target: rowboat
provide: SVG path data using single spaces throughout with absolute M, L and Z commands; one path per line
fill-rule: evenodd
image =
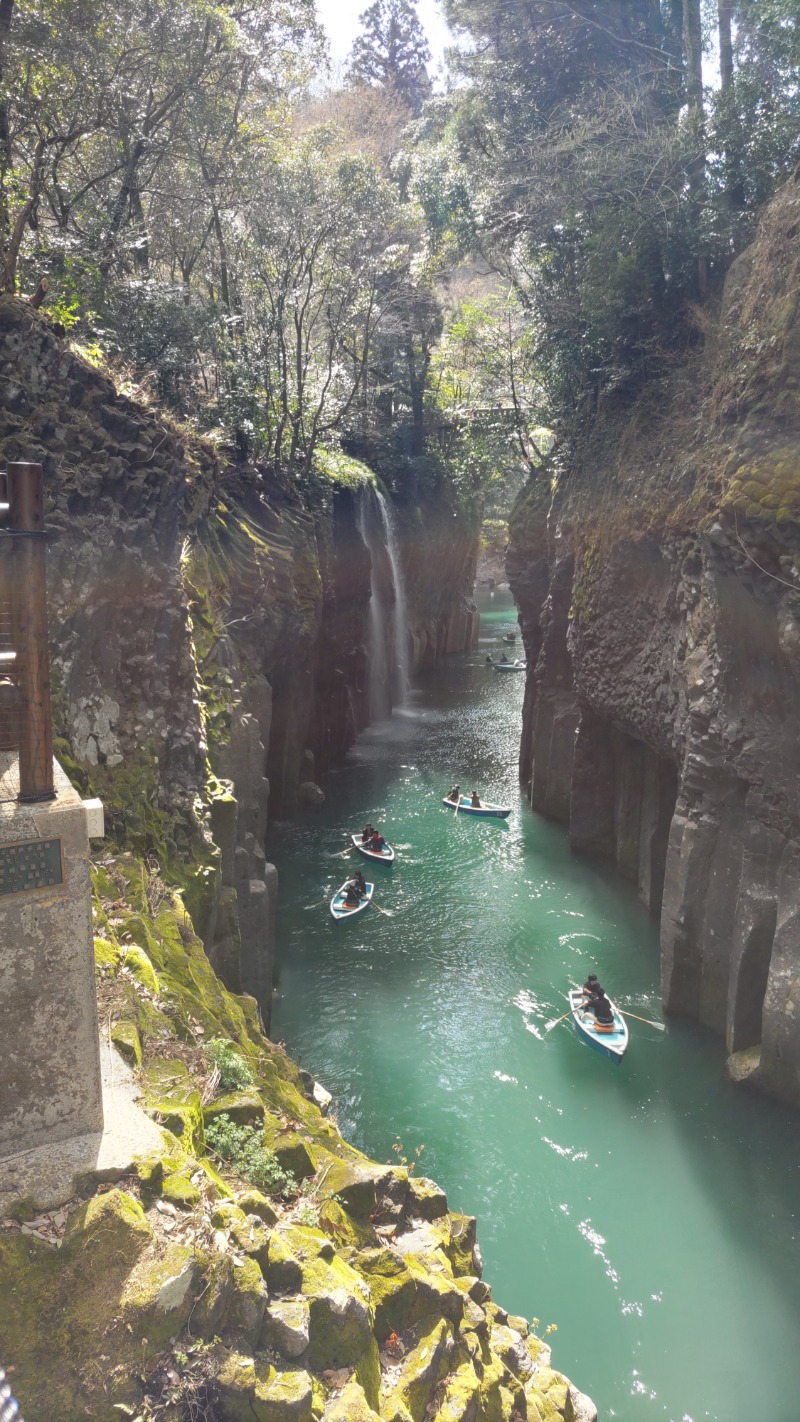
M 526 662 L 516 659 L 512 662 L 492 662 L 491 665 L 496 672 L 517 672 L 526 670 Z
M 512 644 L 516 641 L 516 637 L 514 633 L 503 634 L 502 641 L 506 644 Z
M 613 1029 L 609 1031 L 598 1030 L 593 1012 L 583 1008 L 583 993 L 579 990 L 570 990 L 569 995 L 570 1008 L 577 1033 L 590 1047 L 617 1063 L 622 1060 L 628 1045 L 628 1028 L 623 1016 L 613 1003 L 611 1004 L 614 1018 Z
M 336 921 L 354 917 L 363 912 L 368 906 L 372 897 L 374 886 L 372 882 L 367 882 L 365 895 L 358 904 L 351 906 L 345 904 L 345 895 L 350 880 L 344 883 L 331 900 L 330 909 L 332 916 Z
M 361 841 L 361 836 L 354 833 L 351 837 L 353 845 L 357 850 L 367 858 L 376 862 L 387 864 L 391 864 L 394 860 L 395 856 L 395 851 L 391 846 L 385 843 L 382 850 L 376 851 L 369 849 Z
M 442 803 L 448 808 L 454 811 L 458 808 L 458 812 L 480 817 L 487 817 L 505 819 L 510 815 L 512 809 L 485 802 L 479 807 L 473 807 L 465 797 L 460 797 L 456 808 L 456 802 L 445 796 Z

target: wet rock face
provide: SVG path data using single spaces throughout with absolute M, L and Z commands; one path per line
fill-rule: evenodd
M 730 1072 L 800 1106 L 800 502 L 797 468 L 800 414 L 791 392 L 800 382 L 800 321 L 781 295 L 800 275 L 800 241 L 786 239 L 787 208 L 796 208 L 796 182 L 769 209 L 752 252 L 732 270 L 715 348 L 639 410 L 599 421 L 584 445 L 571 450 L 544 523 L 541 498 L 526 490 L 512 515 L 508 573 L 521 613 L 529 664 L 520 764 L 533 807 L 567 824 L 574 848 L 612 859 L 661 921 L 662 991 L 666 1010 L 695 1017 L 719 1033 L 737 1059 Z M 722 409 L 729 423 L 714 425 Z

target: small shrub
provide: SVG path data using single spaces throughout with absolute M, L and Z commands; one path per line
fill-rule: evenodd
M 229 1163 L 241 1177 L 266 1193 L 286 1199 L 291 1197 L 297 1192 L 297 1183 L 292 1173 L 283 1169 L 274 1153 L 265 1144 L 261 1132 L 253 1126 L 235 1124 L 227 1114 L 223 1113 L 206 1126 L 206 1143 L 220 1159 Z
M 320 1207 L 307 1199 L 301 1201 L 296 1207 L 294 1213 L 294 1218 L 301 1226 L 318 1228 L 320 1224 Z
M 230 1040 L 223 1038 L 214 1038 L 206 1044 L 206 1052 L 219 1074 L 219 1083 L 224 1090 L 241 1090 L 252 1084 L 253 1078 L 247 1065 Z

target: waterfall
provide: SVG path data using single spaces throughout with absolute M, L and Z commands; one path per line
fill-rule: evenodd
M 409 681 L 409 636 L 405 596 L 396 540 L 389 506 L 379 491 L 368 489 L 360 501 L 358 521 L 359 530 L 370 555 L 371 565 L 368 644 L 369 692 L 369 720 L 373 722 L 390 717 L 393 705 L 403 705 L 406 699 Z
M 384 529 L 387 552 L 391 568 L 394 597 L 394 632 L 395 666 L 394 688 L 397 704 L 402 706 L 406 703 L 409 689 L 409 632 L 406 600 L 398 547 L 390 508 L 380 491 L 376 492 Z

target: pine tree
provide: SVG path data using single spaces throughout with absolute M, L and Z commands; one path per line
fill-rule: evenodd
M 361 31 L 352 47 L 349 71 L 351 81 L 394 91 L 415 115 L 419 115 L 423 103 L 432 90 L 427 66 L 431 56 L 413 0 L 374 0 L 360 17 Z

